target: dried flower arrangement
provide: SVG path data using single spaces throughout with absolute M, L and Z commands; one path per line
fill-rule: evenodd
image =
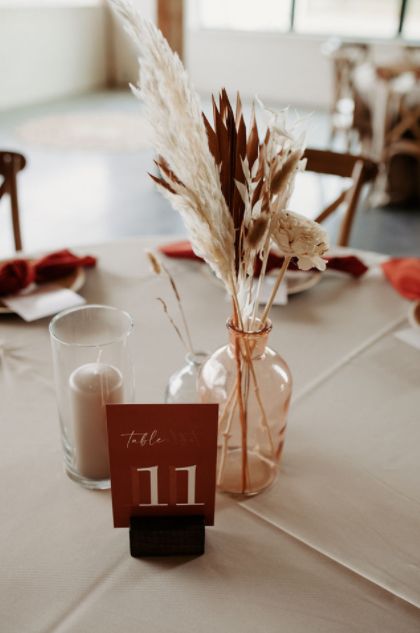
M 298 267 L 303 270 L 313 268 L 325 270 L 324 254 L 328 248 L 326 232 L 316 223 L 287 210 L 297 172 L 305 167 L 303 136 L 286 131 L 285 114 L 265 110 L 269 118 L 265 135 L 260 139 L 254 109 L 247 132 L 239 94 L 233 109 L 225 89 L 221 91 L 217 104 L 213 98 L 213 125 L 202 112 L 199 99 L 178 56 L 172 51 L 160 31 L 151 23 L 143 19 L 127 0 L 111 0 L 138 48 L 141 74 L 141 88 L 132 88 L 136 96 L 143 102 L 152 131 L 160 176 L 150 174 L 161 191 L 183 218 L 195 253 L 204 259 L 224 284 L 232 299 L 233 307 L 232 325 L 243 333 L 264 331 L 275 295 L 292 258 L 296 258 Z M 252 382 L 261 417 L 261 424 L 267 433 L 273 456 L 279 453 L 272 438 L 253 365 L 252 344 L 246 336 L 242 344 L 235 345 L 236 381 L 227 398 L 220 417 L 220 425 L 226 420 L 230 422 L 237 407 L 242 431 L 242 493 L 250 489 L 247 461 L 247 412 L 246 399 Z M 270 249 L 273 242 L 284 258 L 271 295 L 262 313 L 258 314 L 260 293 Z M 231 433 L 224 432 L 222 455 L 226 453 L 226 445 Z M 224 466 L 223 457 L 219 472 L 219 483 Z
M 293 188 L 296 172 L 304 168 L 302 139 L 295 140 L 284 126 L 284 114 L 271 112 L 264 140 L 260 140 L 254 113 L 247 133 L 239 95 L 234 113 L 226 91 L 222 89 L 218 107 L 213 99 L 214 128 L 201 111 L 200 100 L 190 84 L 187 74 L 179 58 L 171 49 L 159 30 L 151 23 L 143 19 L 128 0 L 112 0 L 113 5 L 121 16 L 139 51 L 141 68 L 141 88 L 133 88 L 134 93 L 142 100 L 153 131 L 154 146 L 159 156 L 157 162 L 161 177 L 151 176 L 163 193 L 183 217 L 194 251 L 205 260 L 225 285 L 233 300 L 239 323 L 248 327 L 254 324 L 259 293 L 271 242 L 275 243 L 285 258 L 279 277 L 283 276 L 291 257 L 298 257 L 298 266 L 305 271 L 313 266 L 322 270 L 326 267 L 322 256 L 327 249 L 327 236 L 318 224 L 286 210 Z M 256 259 L 262 260 L 261 272 L 256 283 L 257 292 L 253 292 Z M 265 319 L 271 305 L 269 301 L 265 310 Z

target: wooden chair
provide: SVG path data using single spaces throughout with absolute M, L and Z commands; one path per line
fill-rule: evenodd
M 18 153 L 7 151 L 0 151 L 0 176 L 4 177 L 0 187 L 0 200 L 5 194 L 9 194 L 10 199 L 15 249 L 18 251 L 22 250 L 22 245 L 19 215 L 19 210 L 17 188 L 17 180 L 16 176 L 18 171 L 22 170 L 26 164 L 26 160 L 24 156 Z
M 335 49 L 328 49 L 327 55 L 332 60 L 333 80 L 333 88 L 331 108 L 331 119 L 330 144 L 333 144 L 336 137 L 341 131 L 344 134 L 347 150 L 351 148 L 353 136 L 352 133 L 356 107 L 355 100 L 355 90 L 353 80 L 353 74 L 356 67 L 366 61 L 369 57 L 370 53 L 370 49 L 369 45 L 355 42 L 342 42 L 338 41 L 335 46 Z
M 317 222 L 322 222 L 338 209 L 341 205 L 345 205 L 344 215 L 340 228 L 337 242 L 338 246 L 347 246 L 360 195 L 365 184 L 374 180 L 377 174 L 377 166 L 372 161 L 361 156 L 316 149 L 307 149 L 304 156 L 307 160 L 306 171 L 327 175 L 332 175 L 344 178 L 349 178 L 353 181 L 350 186 L 342 191 L 336 199 L 315 218 Z
M 390 205 L 404 205 L 416 203 L 420 200 L 420 143 L 418 139 L 414 140 L 410 139 L 399 139 L 385 148 L 383 158 L 384 163 L 387 175 L 387 192 Z

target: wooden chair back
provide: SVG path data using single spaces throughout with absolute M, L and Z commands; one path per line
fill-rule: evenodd
M 22 243 L 20 225 L 16 174 L 26 166 L 26 158 L 21 154 L 9 151 L 0 151 L 0 176 L 3 180 L 0 185 L 0 199 L 7 194 L 9 195 L 11 208 L 14 242 L 16 251 L 22 250 Z
M 353 135 L 351 130 L 355 127 L 354 122 L 356 115 L 360 119 L 360 114 L 361 104 L 356 104 L 357 92 L 354 85 L 354 72 L 357 67 L 368 59 L 370 55 L 370 45 L 353 42 L 341 42 L 337 47 L 330 55 L 332 62 L 333 85 L 331 109 L 331 120 L 330 143 L 332 144 L 337 134 L 343 131 L 347 149 L 349 150 L 352 144 Z
M 403 138 L 391 143 L 384 151 L 383 159 L 387 175 L 387 192 L 389 199 L 389 204 L 394 205 L 418 204 L 420 200 L 420 139 L 405 139 Z
M 340 228 L 337 242 L 338 246 L 347 246 L 349 241 L 352 226 L 362 189 L 365 184 L 374 180 L 377 174 L 377 166 L 372 161 L 361 156 L 334 152 L 328 150 L 306 149 L 304 156 L 307 160 L 306 171 L 327 175 L 332 175 L 344 178 L 350 178 L 352 182 L 348 188 L 343 190 L 335 200 L 330 204 L 316 217 L 316 221 L 322 222 L 341 206 L 346 206 Z

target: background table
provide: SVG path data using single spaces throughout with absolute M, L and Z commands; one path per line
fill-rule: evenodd
M 0 335 L 3 345 L 0 369 L 0 498 L 2 517 L 0 528 L 0 630 L 5 633 L 106 633 L 219 631 L 308 633 L 350 631 L 403 633 L 420 631 L 420 451 L 419 352 L 396 339 L 392 332 L 405 324 L 408 305 L 387 285 L 377 269 L 358 281 L 342 275 L 327 274 L 314 289 L 293 297 L 287 306 L 274 308 L 271 344 L 289 362 L 294 378 L 294 395 L 280 476 L 271 488 L 259 496 L 240 502 L 218 495 L 215 527 L 207 529 L 206 555 L 196 559 L 181 558 L 137 560 L 129 557 L 127 529 L 112 529 L 110 494 L 85 490 L 68 479 L 63 472 L 48 335 L 48 319 L 27 325 L 14 316 L 0 318 Z M 135 318 L 134 344 L 138 402 L 160 402 L 168 376 L 183 364 L 183 352 L 155 297 L 170 297 L 166 281 L 150 274 L 143 249 L 161 242 L 163 238 L 127 240 L 83 249 L 99 257 L 97 269 L 89 271 L 82 293 L 90 303 L 106 303 L 128 310 Z M 224 325 L 229 309 L 223 289 L 196 262 L 167 261 L 180 287 L 196 347 L 212 351 L 227 340 Z

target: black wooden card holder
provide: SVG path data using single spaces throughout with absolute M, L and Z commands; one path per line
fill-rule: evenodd
M 204 516 L 198 515 L 190 516 L 162 516 L 156 517 L 130 516 L 130 552 L 132 557 L 138 558 L 152 556 L 164 556 L 179 555 L 198 556 L 203 554 L 205 549 L 205 525 Z

